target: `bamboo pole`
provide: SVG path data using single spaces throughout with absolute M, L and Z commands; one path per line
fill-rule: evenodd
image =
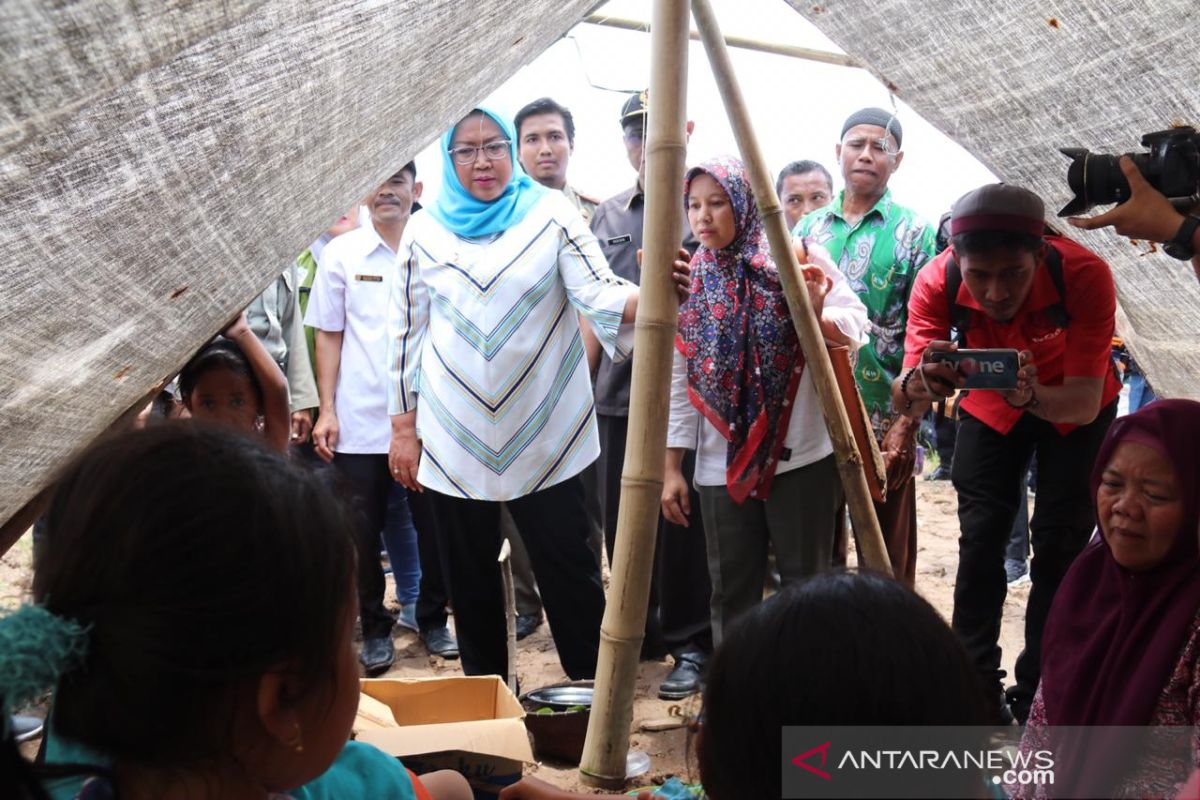
M 850 68 L 863 68 L 863 64 L 850 55 L 752 38 L 732 35 L 725 35 L 724 40 L 728 47 L 743 49 Z M 612 16 L 596 13 L 583 18 L 584 23 L 600 26 L 640 32 L 649 32 L 650 24 L 643 20 Z M 689 39 L 700 41 L 700 34 L 694 30 L 689 33 Z
M 644 632 L 662 491 L 671 376 L 678 305 L 671 274 L 682 237 L 681 189 L 686 153 L 686 87 L 688 0 L 654 0 L 651 40 L 651 73 L 646 161 L 644 258 L 636 324 L 628 433 L 610 585 L 602 627 L 592 710 L 580 766 L 581 780 L 590 785 L 619 790 L 624 784 L 637 669 Z
M 799 267 L 772 180 L 764 159 L 721 32 L 708 0 L 692 0 L 692 11 L 747 170 L 789 307 L 806 361 L 806 368 L 812 376 L 834 450 L 857 540 L 868 568 L 891 576 L 892 571 L 850 424 L 817 320 L 812 310 L 806 285 L 798 279 Z
M 505 609 L 507 640 L 507 656 L 508 660 L 507 677 L 507 686 L 514 695 L 517 693 L 517 652 L 515 587 L 511 559 L 511 545 L 509 539 L 505 538 L 502 543 L 498 558 L 501 567 L 503 587 L 505 599 Z

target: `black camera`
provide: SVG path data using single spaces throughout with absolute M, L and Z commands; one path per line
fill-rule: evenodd
M 1138 170 L 1154 188 L 1180 206 L 1189 208 L 1200 200 L 1200 134 L 1192 127 L 1178 127 L 1143 135 L 1141 142 L 1149 153 L 1128 153 Z M 1058 217 L 1076 215 L 1096 205 L 1125 202 L 1130 196 L 1129 184 L 1119 166 L 1119 155 L 1095 154 L 1083 148 L 1062 148 L 1060 152 L 1072 159 L 1067 176 L 1068 184 L 1074 195 L 1073 200 L 1058 212 Z

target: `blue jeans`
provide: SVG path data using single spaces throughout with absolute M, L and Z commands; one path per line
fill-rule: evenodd
M 382 534 L 384 546 L 387 551 L 393 575 L 398 602 L 404 607 L 416 603 L 419 595 L 421 572 L 417 533 L 409 506 L 405 487 L 395 482 L 389 491 L 386 521 Z
M 1140 371 L 1131 373 L 1128 379 L 1129 391 L 1129 412 L 1133 413 L 1156 399 L 1155 394 L 1142 373 Z

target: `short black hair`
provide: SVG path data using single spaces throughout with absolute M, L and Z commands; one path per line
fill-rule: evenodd
M 950 242 L 959 256 L 981 255 L 999 251 L 1016 250 L 1029 253 L 1037 253 L 1044 243 L 1044 238 L 1027 232 L 1007 230 L 977 230 L 960 233 L 951 237 Z
M 522 123 L 529 117 L 546 114 L 557 114 L 562 117 L 569 145 L 574 146 L 575 128 L 572 114 L 568 109 L 549 97 L 544 97 L 533 101 L 526 105 L 518 111 L 514 119 L 514 127 L 518 140 L 520 139 Z
M 781 196 L 784 179 L 789 176 L 800 175 L 815 171 L 820 172 L 825 178 L 832 192 L 833 185 L 832 176 L 824 166 L 814 160 L 798 160 L 787 164 L 779 173 L 776 184 L 776 194 Z
M 417 175 L 417 169 L 415 161 L 410 161 L 401 168 L 398 172 L 409 172 L 414 182 L 416 181 Z
M 783 726 L 941 725 L 984 726 L 993 721 L 985 686 L 958 637 L 929 603 L 898 581 L 872 573 L 826 572 L 791 585 L 736 620 L 709 661 L 704 700 L 700 777 L 711 800 L 782 797 L 780 764 L 784 763 L 779 732 Z
M 219 336 L 202 347 L 182 369 L 179 376 L 179 384 L 180 396 L 184 404 L 190 406 L 190 399 L 194 389 L 200 378 L 207 373 L 222 369 L 231 371 L 247 380 L 254 391 L 258 409 L 262 411 L 264 402 L 262 389 L 248 360 L 236 342 Z

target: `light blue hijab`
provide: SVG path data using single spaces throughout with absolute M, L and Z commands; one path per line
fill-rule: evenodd
M 511 143 L 512 177 L 504 192 L 497 198 L 488 202 L 481 201 L 470 194 L 459 181 L 453 160 L 449 153 L 456 124 L 441 137 L 441 154 L 443 162 L 443 184 L 436 202 L 426 210 L 442 225 L 460 237 L 480 237 L 502 232 L 519 223 L 536 203 L 548 190 L 525 173 L 517 157 L 517 138 L 510 122 L 489 109 L 477 108 L 470 113 L 483 112 L 496 124 Z

